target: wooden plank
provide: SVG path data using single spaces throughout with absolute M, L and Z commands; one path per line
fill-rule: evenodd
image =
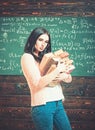
M 14 1 L 10 0 L 6 2 L 1 0 L 0 3 L 0 4 L 2 8 L 0 10 L 0 16 L 28 16 L 26 15 L 31 16 L 32 14 L 32 16 L 36 15 L 34 16 L 41 16 L 45 15 L 44 16 L 48 15 L 55 16 L 69 16 L 67 15 L 72 16 L 95 16 L 95 10 L 94 5 L 95 7 L 95 2 L 91 2 L 90 0 L 86 1 L 86 3 L 85 5 L 85 1 L 72 1 L 74 2 L 68 1 L 57 0 L 55 1 L 56 0 L 50 1 L 47 0 L 43 1 Z
M 32 121 L 24 119 L 20 120 L 21 119 L 16 120 L 18 119 L 4 119 L 0 120 L 0 130 L 34 130 L 34 126 L 32 122 Z
M 15 95 L 17 96 L 11 95 L 13 96 L 0 96 L 0 106 L 5 107 L 6 106 L 7 107 L 11 106 L 12 107 L 18 106 L 17 107 L 19 106 L 26 107 L 30 106 L 31 101 L 29 100 L 31 100 L 29 94 L 28 96 L 26 95 Z
M 26 83 L 26 80 L 24 76 L 19 76 L 13 75 L 15 76 L 9 75 L 0 75 L 0 82 L 3 83 L 1 82 L 12 83 Z
M 66 87 L 68 86 L 64 86 L 62 87 L 64 95 L 69 96 L 79 96 L 82 97 L 80 96 L 85 97 L 90 97 L 88 98 L 93 97 L 95 97 L 95 85 L 76 85 L 78 86 L 75 85 L 71 86 L 73 85 L 70 86 Z
M 91 109 L 95 108 L 95 98 L 85 98 L 81 97 L 83 98 L 77 97 L 73 96 L 75 97 L 65 97 L 65 101 L 62 103 L 64 104 L 66 108 L 88 108 L 86 109 L 93 108 Z M 8 106 L 6 107 L 12 106 L 10 107 L 19 106 L 25 106 L 23 107 L 27 106 L 26 107 L 30 106 L 31 99 L 30 96 L 24 95 L 17 95 L 13 96 L 0 96 L 0 106 Z
M 62 83 L 62 87 L 63 89 L 64 95 L 68 96 L 72 96 L 93 97 L 95 96 L 95 77 L 73 77 L 73 79 L 72 83 L 68 84 L 64 83 Z M 29 95 L 30 93 L 27 83 L 24 77 L 22 76 L 17 76 L 19 77 L 15 76 L 11 77 L 12 76 L 0 76 L 0 89 L 1 95 L 14 95 L 12 94 L 19 95 Z
M 16 119 L 20 120 L 21 119 L 26 119 L 24 120 L 28 119 L 26 120 L 31 120 L 31 112 L 30 114 L 31 110 L 30 112 L 31 108 L 32 107 L 0 107 L 0 120 L 5 119 L 10 119 L 12 120 Z
M 69 96 L 79 96 L 90 97 L 94 97 L 95 95 L 95 87 L 94 83 L 92 86 L 92 84 L 82 85 L 83 84 L 79 85 L 77 83 L 77 87 L 76 84 L 72 85 L 68 85 L 68 86 L 66 85 L 62 86 L 62 90 L 63 88 L 64 95 Z M 30 91 L 28 86 L 27 83 L 12 83 L 2 82 L 4 83 L 0 83 L 0 91 L 1 95 L 21 95 L 19 94 L 24 95 L 30 95 Z
M 88 122 L 86 121 L 93 122 L 95 121 L 95 110 L 93 109 L 66 109 L 67 114 L 71 122 L 72 121 L 82 121 L 83 122 L 85 121 Z
M 85 97 L 95 97 L 95 77 L 73 77 L 73 79 L 71 83 L 70 84 L 62 83 L 62 86 L 64 95 L 69 96 L 78 96 L 82 97 L 80 96 Z
M 0 95 L 4 95 L 2 96 L 6 95 L 4 96 L 9 95 L 30 95 L 30 91 L 28 86 L 27 83 L 18 83 L 10 82 L 12 83 L 4 82 L 0 82 L 0 92 L 1 94 Z
M 85 122 L 81 121 L 73 121 L 75 122 L 71 122 L 72 128 L 72 130 L 95 130 L 95 122 L 83 121 Z
M 0 107 L 0 120 L 5 119 L 12 119 L 10 120 L 14 119 L 18 119 L 18 120 L 20 119 L 31 120 L 31 107 Z M 95 110 L 93 109 L 66 109 L 66 111 L 70 119 L 70 121 L 92 121 L 90 122 L 95 121 Z
M 94 109 L 95 109 L 95 97 L 91 98 L 87 97 L 83 97 L 73 96 L 67 96 L 66 98 L 65 96 L 65 101 L 62 103 L 66 106 L 64 107 L 67 108 L 71 109 L 69 108 L 73 109 L 77 108 L 76 109 L 82 108 L 80 109 L 91 109 L 89 108 Z
M 26 119 L 22 120 L 18 120 L 14 119 L 14 120 L 9 119 L 11 120 L 7 119 L 3 119 L 5 120 L 0 120 L 0 130 L 13 130 L 11 129 L 16 130 L 34 130 L 34 126 L 32 122 L 29 120 L 24 120 Z M 95 123 L 94 122 L 84 121 L 86 122 L 78 121 L 72 121 L 74 122 L 70 122 L 72 127 L 72 130 L 95 130 Z

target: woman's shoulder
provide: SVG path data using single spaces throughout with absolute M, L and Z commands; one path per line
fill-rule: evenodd
M 33 55 L 29 53 L 24 53 L 21 58 L 33 58 Z
M 21 61 L 26 61 L 29 60 L 27 61 L 33 60 L 34 62 L 34 58 L 33 55 L 28 53 L 24 53 L 21 57 Z

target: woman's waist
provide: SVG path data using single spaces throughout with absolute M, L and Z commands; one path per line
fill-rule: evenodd
M 64 96 L 62 92 L 62 89 L 60 87 L 56 88 L 51 87 L 53 88 L 47 87 L 46 88 L 41 90 L 38 92 L 33 93 L 32 91 L 31 96 L 31 103 L 33 103 L 33 102 L 37 104 L 45 104 L 46 102 L 60 100 L 64 98 Z

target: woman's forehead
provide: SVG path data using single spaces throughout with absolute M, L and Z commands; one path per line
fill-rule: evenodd
M 38 37 L 44 39 L 49 40 L 49 38 L 48 34 L 43 34 Z

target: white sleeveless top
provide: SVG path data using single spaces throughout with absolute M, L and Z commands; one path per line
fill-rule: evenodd
M 40 73 L 39 68 L 36 63 L 33 56 L 30 54 L 27 53 L 23 54 L 23 55 L 21 59 L 21 65 L 23 73 L 26 79 L 30 90 L 31 96 L 31 106 L 34 106 L 46 104 L 46 102 L 57 101 L 62 99 L 63 101 L 64 99 L 64 97 L 62 89 L 60 84 L 55 84 L 55 86 L 53 85 L 54 86 L 49 85 L 43 88 L 38 91 L 36 90 L 35 92 L 35 86 L 33 86 L 33 83 L 36 83 L 41 77 Z

